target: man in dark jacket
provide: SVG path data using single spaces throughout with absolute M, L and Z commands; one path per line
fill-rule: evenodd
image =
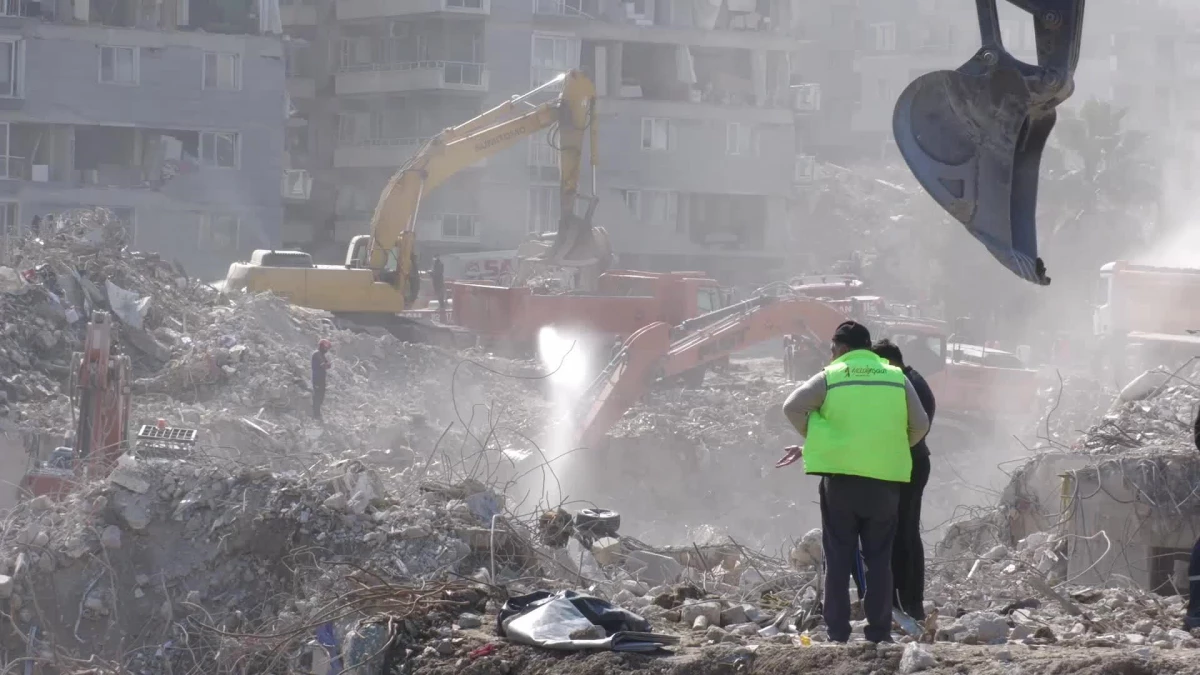
M 930 455 L 925 436 L 912 447 L 912 474 L 910 482 L 901 486 L 898 527 L 892 555 L 893 582 L 898 607 L 912 618 L 921 621 L 925 618 L 923 606 L 924 572 L 925 561 L 920 526 L 923 492 L 931 475 Z M 915 390 L 932 426 L 936 408 L 935 398 L 927 382 L 920 373 L 904 364 L 901 350 L 886 338 L 875 343 L 874 353 L 902 370 Z
M 1189 596 L 1187 614 L 1185 618 L 1184 629 L 1189 630 L 1200 627 L 1200 538 L 1195 543 L 1190 557 L 1188 570 L 1189 580 Z M 1198 410 L 1194 425 L 1194 434 L 1193 438 L 1195 446 L 1200 450 L 1200 410 Z
M 322 421 L 321 409 L 325 397 L 327 374 L 330 364 L 328 353 L 331 348 L 331 341 L 327 339 L 319 339 L 318 348 L 311 356 L 312 378 L 312 416 L 318 421 Z

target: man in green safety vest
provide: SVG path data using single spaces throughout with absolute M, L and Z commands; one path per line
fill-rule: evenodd
M 783 405 L 783 412 L 805 440 L 804 448 L 792 446 L 776 466 L 786 466 L 803 457 L 806 474 L 822 476 L 819 491 L 826 569 L 823 614 L 830 641 L 847 642 L 851 634 L 850 580 L 857 550 L 860 546 L 866 579 L 864 608 L 868 624 L 863 633 L 870 642 L 891 642 L 892 608 L 891 554 L 898 523 L 899 486 L 910 481 L 912 462 L 910 448 L 923 438 L 931 425 L 917 393 L 902 371 L 873 353 L 869 329 L 851 320 L 839 325 L 831 341 L 832 363 L 795 390 Z

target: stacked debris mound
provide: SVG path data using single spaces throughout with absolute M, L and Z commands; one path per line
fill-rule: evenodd
M 513 575 L 542 575 L 534 555 L 502 517 L 490 538 L 488 526 L 505 501 L 476 482 L 424 486 L 352 461 L 333 462 L 316 473 L 281 473 L 198 457 L 187 461 L 125 457 L 105 481 L 88 485 L 59 503 L 42 496 L 20 506 L 9 516 L 0 539 L 0 602 L 11 616 L 0 636 L 7 654 L 22 654 L 65 672 L 75 672 L 67 666 L 92 657 L 105 672 L 176 673 L 288 672 L 288 661 L 322 624 L 345 634 L 351 621 L 386 612 L 394 621 L 420 621 L 430 611 L 481 611 L 488 594 L 470 591 L 460 580 L 484 563 Z M 425 634 L 419 625 L 407 629 L 413 641 Z
M 1124 387 L 1106 414 L 1086 431 L 1075 447 L 1088 454 L 1104 454 L 1125 453 L 1133 450 L 1176 451 L 1195 451 L 1192 435 L 1197 406 L 1200 401 L 1200 390 L 1194 382 L 1200 373 L 1200 365 L 1190 365 L 1178 372 L 1161 368 L 1148 371 Z
M 1117 391 L 1094 378 L 1077 375 L 1068 375 L 1043 378 L 1039 385 L 1037 408 L 1041 413 L 1030 435 L 1033 447 L 1056 447 L 1063 448 L 1072 446 L 1095 421 L 1109 410 L 1117 396 Z
M 72 373 L 72 354 L 80 349 L 92 310 L 110 311 L 120 320 L 117 342 L 133 360 L 136 371 L 145 373 L 157 369 L 171 357 L 153 332 L 165 328 L 183 329 L 200 323 L 205 309 L 220 301 L 213 288 L 190 279 L 180 267 L 154 255 L 126 251 L 123 225 L 108 210 L 73 210 L 59 217 L 56 231 L 14 240 L 7 257 L 10 265 L 0 267 L 0 413 L 13 417 L 5 403 L 44 401 L 59 394 Z

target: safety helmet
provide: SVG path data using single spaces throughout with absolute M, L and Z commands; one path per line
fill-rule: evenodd
M 320 339 L 318 343 L 318 348 L 326 350 L 331 349 L 332 345 L 331 341 L 328 339 Z

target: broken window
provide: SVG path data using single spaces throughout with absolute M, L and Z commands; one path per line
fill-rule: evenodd
M 20 97 L 23 93 L 23 72 L 24 40 L 0 40 L 0 97 Z
M 562 73 L 578 67 L 581 53 L 581 41 L 568 36 L 552 35 L 535 33 L 532 38 L 532 87 L 536 88 L 549 82 Z M 551 89 L 557 90 L 562 85 L 557 85 Z
M 642 118 L 642 139 L 641 146 L 643 150 L 658 150 L 663 151 L 670 150 L 672 146 L 671 140 L 674 132 L 671 120 L 664 118 Z
M 206 214 L 201 214 L 199 236 L 199 246 L 202 250 L 210 252 L 227 253 L 236 251 L 238 246 L 240 226 L 240 219 L 236 216 L 225 214 Z
M 632 217 L 645 224 L 675 228 L 679 221 L 678 213 L 679 209 L 679 193 L 670 191 L 656 190 L 628 190 L 623 193 L 625 203 Z
M 207 52 L 204 56 L 203 88 L 219 90 L 239 90 L 241 86 L 241 63 L 239 54 Z
M 442 217 L 442 237 L 449 239 L 460 239 L 473 238 L 477 236 L 476 231 L 477 217 L 473 215 L 459 214 L 444 214 Z
M 537 234 L 556 231 L 559 208 L 560 194 L 557 186 L 531 186 L 529 191 L 528 218 L 528 233 Z
M 139 49 L 134 47 L 100 46 L 100 82 L 125 85 L 137 85 L 139 80 Z
M 230 168 L 237 168 L 239 164 L 239 134 L 235 132 L 201 132 L 200 137 L 200 160 L 203 165 L 211 167 Z

